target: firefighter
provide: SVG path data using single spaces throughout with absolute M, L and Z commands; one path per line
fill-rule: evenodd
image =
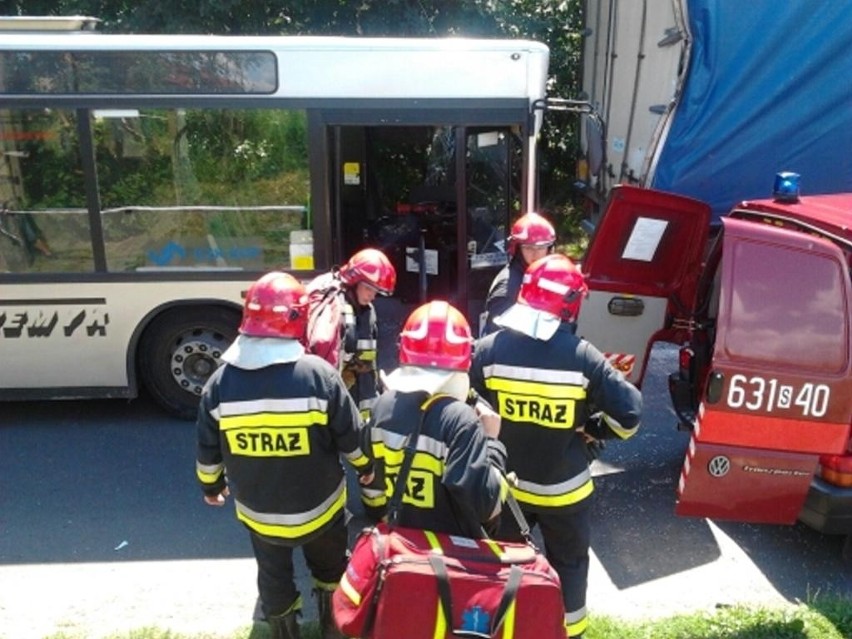
M 367 248 L 354 253 L 342 267 L 320 276 L 308 286 L 309 290 L 334 289 L 339 297 L 335 302 L 340 306 L 340 312 L 334 314 L 334 321 L 338 322 L 337 335 L 340 343 L 328 352 L 330 362 L 338 366 L 345 383 L 359 410 L 364 422 L 368 419 L 373 404 L 378 396 L 378 378 L 377 357 L 378 323 L 373 302 L 377 295 L 389 296 L 393 294 L 396 283 L 396 271 L 388 258 L 379 249 Z M 308 340 L 310 347 L 315 329 L 311 327 Z
M 615 369 L 595 346 L 575 334 L 576 322 L 587 289 L 583 275 L 568 257 L 553 253 L 529 265 L 524 276 L 517 302 L 495 321 L 502 329 L 482 339 L 476 346 L 470 373 L 472 387 L 496 408 L 502 419 L 500 438 L 508 451 L 508 471 L 519 479 L 511 488 L 531 526 L 538 524 L 544 540 L 546 555 L 559 575 L 563 586 L 566 634 L 572 638 L 582 637 L 587 626 L 586 597 L 589 564 L 590 510 L 593 483 L 590 471 L 588 445 L 603 439 L 629 439 L 639 427 L 642 404 L 641 393 Z M 509 518 L 503 518 L 499 538 L 511 540 L 521 539 L 516 523 Z
M 494 322 L 495 318 L 508 309 L 516 300 L 524 273 L 528 265 L 551 252 L 556 240 L 556 235 L 553 225 L 541 215 L 535 212 L 530 212 L 518 218 L 511 228 L 508 244 L 509 262 L 494 278 L 487 294 L 480 335 L 484 336 L 497 330 L 497 326 Z
M 408 482 L 409 490 L 399 513 L 398 525 L 472 537 L 483 537 L 483 528 L 498 517 L 508 487 L 502 475 L 505 468 L 505 449 L 498 439 L 500 420 L 497 414 L 482 404 L 472 407 L 466 403 L 470 386 L 467 372 L 470 365 L 472 338 L 468 322 L 459 311 L 444 301 L 434 301 L 415 308 L 404 324 L 399 343 L 399 367 L 385 378 L 386 391 L 379 398 L 364 433 L 364 449 L 370 447 L 375 461 L 375 477 L 372 484 L 362 487 L 362 498 L 368 515 L 377 520 L 384 516 L 403 457 L 403 448 L 413 427 L 423 419 Z
M 270 625 L 273 639 L 299 639 L 298 617 L 303 603 L 293 577 L 293 550 L 300 546 L 315 583 L 323 639 L 339 638 L 330 610 L 331 595 L 346 566 L 348 537 L 345 521 L 346 483 L 339 455 L 343 454 L 362 479 L 370 481 L 372 463 L 359 447 L 360 418 L 338 372 L 321 358 L 305 353 L 301 340 L 307 322 L 307 297 L 303 285 L 287 273 L 274 272 L 264 275 L 248 289 L 238 338 L 222 357 L 224 364 L 209 378 L 201 398 L 197 421 L 197 474 L 207 505 L 223 506 L 232 486 L 237 518 L 247 527 L 258 566 L 257 582 L 262 610 Z

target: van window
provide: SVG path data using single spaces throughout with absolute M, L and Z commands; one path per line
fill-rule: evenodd
M 767 361 L 796 368 L 830 373 L 844 371 L 849 354 L 845 281 L 846 273 L 843 265 L 825 254 L 808 254 L 790 247 L 755 242 L 741 241 L 732 244 L 734 269 L 730 289 L 725 295 L 728 308 L 724 348 L 730 358 L 757 361 Z

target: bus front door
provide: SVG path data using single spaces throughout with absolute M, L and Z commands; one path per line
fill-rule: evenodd
M 333 261 L 340 263 L 364 245 L 383 249 L 397 269 L 398 283 L 395 297 L 407 307 L 434 299 L 446 299 L 465 312 L 475 333 L 490 282 L 507 260 L 505 238 L 511 216 L 518 214 L 509 210 L 521 200 L 522 144 L 508 128 L 489 128 L 425 126 L 330 126 L 331 187 Z

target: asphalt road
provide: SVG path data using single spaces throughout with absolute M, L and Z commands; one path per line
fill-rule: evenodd
M 254 565 L 247 536 L 234 517 L 232 507 L 217 509 L 203 505 L 194 477 L 194 425 L 166 417 L 146 399 L 31 403 L 0 403 L 0 637 L 28 639 L 59 632 L 91 637 L 153 625 L 185 633 L 223 633 L 249 624 L 256 610 Z M 811 600 L 828 592 L 852 596 L 852 565 L 841 561 L 842 538 L 822 536 L 802 526 L 761 526 L 675 517 L 673 510 L 676 483 L 688 436 L 676 431 L 665 389 L 663 369 L 672 365 L 674 351 L 657 350 L 652 361 L 652 373 L 643 390 L 647 410 L 642 431 L 629 442 L 610 445 L 593 469 L 597 477 L 589 604 L 591 613 L 628 617 L 657 617 L 739 603 L 774 604 Z M 316 616 L 304 565 L 300 563 L 300 585 L 306 597 L 305 618 Z M 358 530 L 362 522 L 356 515 L 351 530 Z M 349 498 L 353 510 L 359 511 L 357 500 Z

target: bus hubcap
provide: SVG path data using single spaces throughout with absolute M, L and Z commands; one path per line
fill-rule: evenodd
M 223 335 L 207 330 L 197 330 L 185 335 L 179 340 L 177 348 L 173 351 L 171 361 L 171 373 L 177 384 L 183 389 L 196 395 L 200 395 L 206 381 L 221 362 L 221 354 L 228 345 Z

